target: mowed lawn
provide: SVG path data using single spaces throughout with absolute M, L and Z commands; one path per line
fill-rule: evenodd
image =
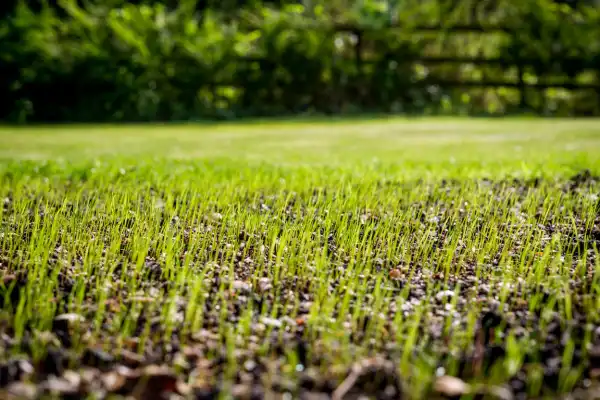
M 0 356 L 0 398 L 190 398 L 356 399 L 455 398 L 595 398 L 600 388 L 600 119 L 405 119 L 162 125 L 15 127 L 0 127 Z
M 600 148 L 600 119 L 549 119 L 545 120 L 513 119 L 415 119 L 367 120 L 335 120 L 331 122 L 272 122 L 245 124 L 217 124 L 105 126 L 68 126 L 29 128 L 25 127 L 0 127 L 0 159 L 14 159 L 83 161 L 106 157 L 127 157 L 142 161 L 152 158 L 195 160 L 231 160 L 236 162 L 272 163 L 278 166 L 300 164 L 331 166 L 379 162 L 408 168 L 425 165 L 455 169 L 453 165 L 478 169 L 496 176 L 500 170 L 518 174 L 544 164 L 544 169 L 589 167 L 595 168 Z

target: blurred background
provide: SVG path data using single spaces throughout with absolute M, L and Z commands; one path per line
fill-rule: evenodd
M 566 116 L 591 116 L 600 114 L 600 0 L 302 0 L 290 1 L 228 0 L 85 0 L 31 1 L 1 0 L 0 5 L 0 121 L 7 123 L 68 122 L 186 121 L 269 116 L 384 113 L 430 115 L 487 115 L 526 114 Z

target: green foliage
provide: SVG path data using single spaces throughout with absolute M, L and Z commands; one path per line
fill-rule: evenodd
M 600 54 L 600 38 L 597 34 L 600 21 L 600 13 L 594 9 L 586 8 L 579 10 L 574 10 L 565 5 L 559 5 L 547 0 L 542 0 L 534 2 L 527 2 L 520 10 L 519 19 L 512 22 L 517 24 L 516 32 L 518 32 L 508 46 L 503 49 L 507 58 L 536 58 L 540 61 L 533 67 L 539 74 L 554 69 L 554 72 L 562 72 L 568 75 L 574 76 L 585 66 L 586 62 L 593 63 L 595 58 Z M 556 61 L 566 57 L 575 60 L 569 63 L 560 63 Z
M 593 7 L 572 8 L 544 0 L 515 5 L 510 2 L 385 1 L 380 0 L 287 2 L 233 1 L 217 4 L 191 0 L 174 3 L 166 1 L 92 1 L 62 0 L 54 7 L 44 5 L 34 8 L 21 0 L 0 24 L 0 89 L 2 96 L 0 119 L 11 121 L 149 121 L 284 114 L 302 112 L 396 111 L 417 112 L 481 112 L 510 109 L 518 105 L 518 96 L 505 96 L 492 89 L 480 93 L 417 83 L 423 80 L 456 79 L 485 75 L 492 80 L 505 80 L 512 74 L 507 68 L 492 71 L 483 65 L 472 71 L 468 66 L 452 64 L 441 68 L 415 65 L 414 60 L 427 56 L 470 53 L 495 54 L 513 64 L 526 59 L 534 79 L 574 79 L 597 83 L 600 60 L 600 13 Z M 600 107 L 597 100 L 590 103 L 590 94 L 551 95 L 539 92 L 531 102 L 541 111 L 574 113 L 586 104 L 582 112 L 597 113 Z M 450 34 L 453 25 L 470 23 L 510 25 L 515 34 L 503 39 L 487 34 L 467 38 Z M 415 32 L 416 25 L 439 25 L 444 30 L 426 37 Z M 334 30 L 335 23 L 368 28 L 370 33 Z M 393 23 L 398 29 L 384 29 Z

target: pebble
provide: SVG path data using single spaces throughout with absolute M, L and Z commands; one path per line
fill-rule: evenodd
M 65 321 L 69 323 L 80 322 L 86 321 L 84 317 L 78 314 L 74 313 L 64 313 L 66 314 L 57 315 L 59 316 L 55 317 L 55 321 Z
M 38 393 L 37 387 L 33 384 L 24 382 L 14 382 L 7 387 L 7 393 L 19 399 L 33 399 L 37 397 Z
M 283 325 L 281 321 L 277 319 L 265 317 L 264 316 L 261 320 L 262 323 L 268 326 L 270 326 L 278 328 L 282 326 Z
M 260 278 L 258 282 L 258 289 L 263 293 L 269 290 L 273 287 L 271 283 L 270 279 L 266 278 Z
M 74 384 L 71 380 L 52 376 L 46 382 L 42 383 L 41 388 L 52 393 L 60 394 L 61 395 L 74 394 L 78 391 L 78 386 Z
M 235 280 L 232 285 L 233 289 L 235 290 L 242 291 L 247 292 L 245 291 L 250 291 L 250 287 L 251 288 L 249 284 L 243 281 L 239 280 Z
M 451 397 L 458 397 L 467 394 L 470 390 L 470 386 L 462 380 L 456 377 L 445 375 L 436 379 L 434 386 L 434 390 L 438 393 Z
M 447 297 L 452 297 L 455 295 L 454 291 L 448 290 L 444 290 L 446 291 L 441 291 L 436 294 L 436 300 L 440 301 Z
M 252 360 L 247 360 L 244 364 L 244 368 L 248 371 L 250 372 L 254 370 L 256 366 L 256 362 Z

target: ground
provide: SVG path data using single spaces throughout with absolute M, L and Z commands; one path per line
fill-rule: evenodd
M 598 398 L 600 388 L 600 121 L 591 119 L 412 119 L 108 126 L 0 127 L 0 302 L 0 398 L 229 398 L 317 399 L 400 398 Z

